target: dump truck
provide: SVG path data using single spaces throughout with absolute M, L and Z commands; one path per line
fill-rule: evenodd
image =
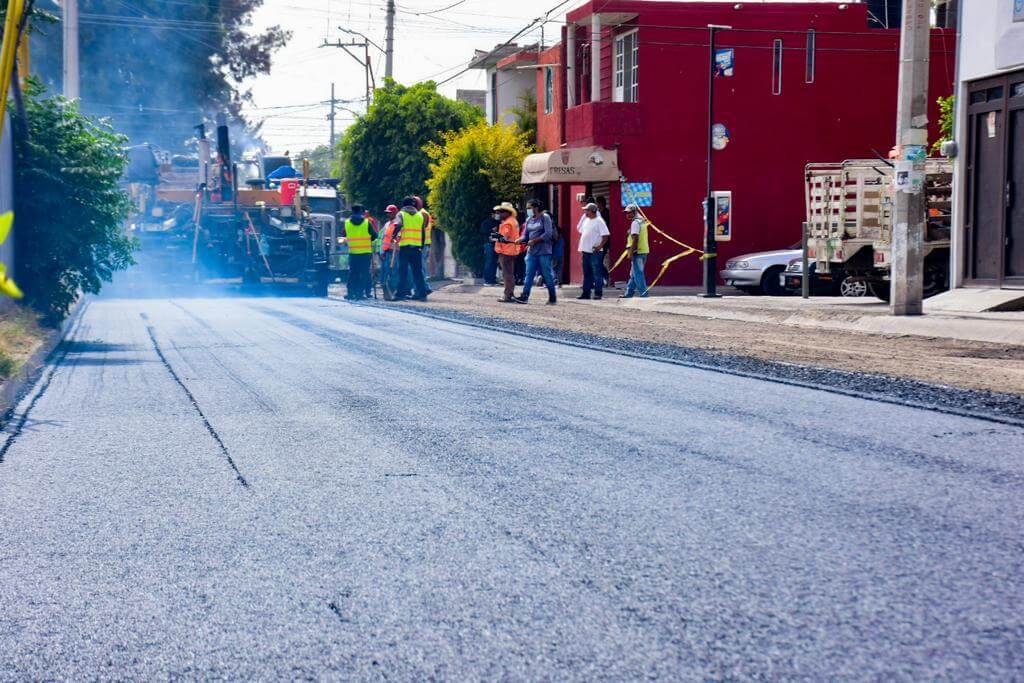
M 805 189 L 808 253 L 819 274 L 839 271 L 865 282 L 879 298 L 889 301 L 895 189 L 894 185 L 895 169 L 890 161 L 878 159 L 863 159 L 831 163 L 814 163 L 806 166 Z M 927 221 L 924 246 L 924 296 L 929 297 L 948 289 L 950 253 L 952 166 L 947 159 L 930 158 L 925 161 L 924 191 L 927 203 Z

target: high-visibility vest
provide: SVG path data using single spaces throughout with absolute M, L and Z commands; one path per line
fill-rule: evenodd
M 363 222 L 357 225 L 350 219 L 346 219 L 345 226 L 346 241 L 349 247 L 349 254 L 368 254 L 372 253 L 373 247 L 371 237 L 369 221 L 364 218 Z
M 423 215 L 419 212 L 411 214 L 403 210 L 402 217 L 403 222 L 401 230 L 399 246 L 402 247 L 410 246 L 421 247 L 424 243 L 424 229 L 425 219 Z
M 636 254 L 647 254 L 650 252 L 648 232 L 648 222 L 642 218 L 638 218 L 641 224 L 639 236 L 637 234 Z M 629 245 L 633 247 L 633 235 L 629 234 Z M 632 223 L 630 225 L 630 229 L 631 231 Z
M 432 237 L 433 223 L 431 214 L 427 210 L 423 209 L 420 213 L 424 216 L 425 223 L 424 224 L 424 245 L 429 246 L 432 242 Z
M 382 234 L 381 246 L 383 253 L 391 250 L 395 225 L 393 221 L 388 221 Z

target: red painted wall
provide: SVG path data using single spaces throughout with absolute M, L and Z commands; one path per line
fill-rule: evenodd
M 735 30 L 718 32 L 717 46 L 735 48 L 735 76 L 716 80 L 715 120 L 727 126 L 732 142 L 714 155 L 716 189 L 734 191 L 734 241 L 719 245 L 719 266 L 734 255 L 789 246 L 799 240 L 804 211 L 803 170 L 807 163 L 885 155 L 895 140 L 899 31 L 868 29 L 865 5 L 852 3 L 843 11 L 834 3 L 743 3 L 739 11 L 730 3 L 665 3 L 595 0 L 569 13 L 570 21 L 588 17 L 596 4 L 602 13 L 638 13 L 628 24 L 639 26 L 639 103 L 611 103 L 611 37 L 605 35 L 602 54 L 604 101 L 583 104 L 565 112 L 565 142 L 572 147 L 596 145 L 619 148 L 620 168 L 630 181 L 654 182 L 654 206 L 646 211 L 657 225 L 684 242 L 700 247 L 704 238 L 700 204 L 705 194 L 708 66 L 707 23 L 732 25 Z M 934 30 L 932 39 L 930 100 L 951 93 L 954 74 L 955 32 Z M 663 284 L 700 284 L 701 262 L 691 257 L 672 266 Z M 619 189 L 613 185 L 611 193 L 613 248 L 616 256 L 624 248 L 626 223 L 619 209 Z M 783 40 L 782 94 L 772 95 L 773 40 Z M 816 30 L 814 83 L 805 83 L 807 29 Z M 654 239 L 651 274 L 658 272 L 660 261 L 680 251 L 675 245 Z M 542 145 L 554 150 L 556 123 L 540 111 Z M 937 136 L 938 107 L 931 107 L 932 139 Z M 579 264 L 573 264 L 572 280 L 580 281 Z M 614 279 L 627 279 L 623 266 Z M 578 49 L 587 33 L 578 31 Z
M 563 136 L 563 126 L 565 106 L 565 71 L 558 66 L 554 66 L 554 104 L 551 114 L 546 114 L 544 110 L 545 74 L 545 68 L 537 68 L 538 133 L 537 145 L 540 151 L 550 151 L 557 150 L 564 141 Z M 558 65 L 564 63 L 563 55 L 564 51 L 564 42 L 541 53 L 538 60 L 539 65 Z

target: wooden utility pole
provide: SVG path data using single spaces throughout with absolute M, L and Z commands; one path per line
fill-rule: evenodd
M 892 255 L 890 293 L 890 313 L 897 316 L 920 315 L 923 311 L 923 252 L 926 223 L 926 188 L 925 159 L 927 155 L 928 93 L 931 0 L 904 0 L 901 35 L 896 151 L 897 157 L 894 178 L 894 212 L 892 234 Z

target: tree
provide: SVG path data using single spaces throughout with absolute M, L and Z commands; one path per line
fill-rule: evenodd
M 528 90 L 519 95 L 517 105 L 509 110 L 516 119 L 516 124 L 521 132 L 527 135 L 527 138 L 532 141 L 537 140 L 538 127 L 537 100 L 536 94 L 532 90 Z
M 428 144 L 441 142 L 447 132 L 460 130 L 482 119 L 482 112 L 472 105 L 447 98 L 437 93 L 433 81 L 409 86 L 389 82 L 384 88 L 378 89 L 366 115 L 358 119 L 345 133 L 340 143 L 340 167 L 346 193 L 350 201 L 359 202 L 378 212 L 388 205 L 412 194 L 425 195 L 430 160 L 424 149 Z
M 177 152 L 191 135 L 194 126 L 222 111 L 241 121 L 243 105 L 251 99 L 250 91 L 242 84 L 270 71 L 272 53 L 287 42 L 289 34 L 276 25 L 258 34 L 250 31 L 252 14 L 265 0 L 190 0 L 184 3 L 159 0 L 79 0 L 81 17 L 80 48 L 82 111 L 88 115 L 109 117 L 115 128 L 137 143 L 146 142 Z M 61 27 L 37 24 L 33 44 L 33 69 L 52 90 L 59 90 L 61 67 Z M 54 0 L 36 0 L 39 9 L 61 13 Z M 259 131 L 249 130 L 249 138 L 256 138 Z M 9 0 L 0 0 L 5 8 Z
M 80 113 L 76 105 L 59 97 L 41 98 L 42 86 L 35 81 L 26 89 L 25 100 L 29 130 L 16 138 L 15 148 L 15 182 L 19 190 L 15 197 L 16 267 L 19 284 L 25 293 L 26 302 L 44 314 L 49 322 L 57 322 L 65 316 L 80 292 L 97 293 L 104 282 L 109 282 L 113 273 L 132 264 L 133 242 L 125 234 L 122 227 L 131 207 L 129 199 L 118 185 L 127 163 L 123 149 L 127 139 L 113 131 L 107 123 L 95 121 Z
M 490 125 L 480 122 L 460 132 L 447 133 L 441 143 L 428 145 L 427 152 L 431 159 L 431 176 L 428 182 L 430 205 L 438 225 L 451 239 L 455 258 L 476 273 L 482 272 L 482 237 L 479 231 L 480 223 L 498 203 L 505 201 L 517 202 L 523 193 L 521 178 L 523 159 L 534 150 L 529 138 L 514 126 Z
M 293 159 L 293 163 L 300 164 L 302 159 L 308 159 L 310 162 L 310 176 L 313 178 L 330 178 L 335 177 L 334 173 L 336 164 L 331 157 L 331 151 L 329 145 L 321 145 L 312 149 L 302 151 Z

